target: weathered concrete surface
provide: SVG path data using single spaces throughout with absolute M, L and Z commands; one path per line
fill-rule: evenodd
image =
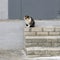
M 14 21 L 8 20 L 6 21 L 0 21 L 0 49 L 18 49 L 23 48 L 23 44 L 24 46 L 23 41 L 24 40 L 23 33 L 24 28 L 23 25 L 24 27 L 24 22 L 22 21 L 16 20 Z
M 0 19 L 8 19 L 8 0 L 0 0 Z
M 17 20 L 0 20 L 0 49 L 17 49 L 25 47 L 24 46 L 24 31 L 23 33 L 25 25 L 24 20 L 20 20 L 16 19 Z M 50 27 L 55 26 L 60 26 L 60 20 L 55 20 L 57 19 L 53 20 L 36 20 L 36 27 L 39 26 L 44 26 L 42 27 L 47 26 L 52 26 Z M 32 31 L 35 30 L 34 28 Z M 56 31 L 58 31 L 57 29 Z M 36 31 L 37 31 L 37 30 L 36 29 Z M 40 29 L 40 31 L 41 31 L 41 30 Z
M 37 26 L 37 27 L 26 28 L 28 29 L 25 28 L 24 34 L 25 40 L 25 47 L 26 55 L 28 55 L 30 57 L 45 57 L 43 56 L 47 57 L 56 56 L 60 56 L 60 41 L 59 43 L 60 39 L 60 25 L 59 27 L 57 23 L 56 25 L 58 26 L 51 26 L 53 25 L 48 26 L 50 25 L 44 26 L 42 27 L 43 24 L 42 23 L 40 27 Z M 47 48 L 49 48 L 47 47 L 52 48 L 52 50 L 48 49 L 50 50 L 46 49 Z M 32 51 L 31 48 L 30 47 L 32 47 Z M 56 49 L 53 49 L 54 47 Z M 58 49 L 59 48 L 59 50 L 55 50 Z M 46 50 L 43 49 L 45 48 Z M 42 47 L 42 51 L 41 49 Z M 40 20 L 40 22 L 41 22 L 41 21 Z M 45 21 L 45 23 L 46 23 L 46 22 Z M 48 21 L 48 23 L 49 23 L 49 22 Z M 53 24 L 54 24 L 54 23 L 53 22 Z M 34 47 L 35 47 L 35 48 L 34 49 Z M 37 48 L 36 49 L 36 47 L 37 47 Z M 39 48 L 40 48 L 40 49 L 39 50 Z M 30 49 L 30 50 L 29 51 L 29 49 Z
M 27 56 L 26 56 L 24 51 L 22 50 L 0 50 L 0 60 L 60 60 L 60 56 L 48 57 L 38 57 L 30 58 Z
M 35 58 L 37 57 L 33 58 L 29 58 L 24 54 L 22 54 L 24 53 L 20 51 L 20 48 L 22 48 L 24 44 L 22 43 L 24 42 L 23 35 L 23 30 L 25 26 L 24 23 L 24 21 L 14 20 L 16 21 L 12 20 L 14 21 L 10 20 L 6 20 L 8 21 L 0 21 L 0 50 L 1 48 L 0 53 L 0 60 L 60 60 L 60 56 L 48 57 L 39 57 Z M 45 20 L 38 21 L 37 19 L 36 24 L 36 26 L 60 26 L 60 21 L 54 21 L 56 20 L 52 21 L 53 20 L 45 21 L 47 20 L 43 21 Z M 8 50 L 1 50 L 3 49 L 10 49 Z M 11 49 L 18 49 L 16 50 L 9 50 Z M 56 31 L 58 31 L 57 29 Z M 12 33 L 12 34 L 11 35 L 11 33 Z
M 0 50 L 0 60 L 23 60 L 24 58 L 23 59 L 24 55 L 24 53 L 23 55 L 22 50 Z

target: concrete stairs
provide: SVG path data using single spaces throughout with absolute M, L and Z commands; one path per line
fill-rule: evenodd
M 53 27 L 47 26 L 49 27 L 45 26 L 47 27 L 40 27 L 28 28 L 24 28 L 24 32 L 25 42 L 24 41 L 25 47 L 25 51 L 27 56 L 32 57 L 47 57 L 56 56 L 60 56 L 60 27 L 59 26 L 55 27 L 51 26 Z

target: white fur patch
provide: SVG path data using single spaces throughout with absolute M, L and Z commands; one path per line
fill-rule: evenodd
M 31 23 L 31 18 L 27 19 L 25 19 L 25 23 L 29 25 L 30 21 Z

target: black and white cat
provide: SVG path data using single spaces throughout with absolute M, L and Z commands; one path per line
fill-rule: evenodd
M 29 16 L 24 16 L 25 24 L 26 22 L 26 27 L 35 27 L 35 22 L 33 18 Z

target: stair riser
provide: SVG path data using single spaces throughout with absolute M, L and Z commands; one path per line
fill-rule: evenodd
M 60 56 L 60 50 L 42 50 L 36 51 L 38 50 L 34 51 L 27 51 L 27 55 L 34 56 L 41 56 L 39 57 L 48 56 Z

